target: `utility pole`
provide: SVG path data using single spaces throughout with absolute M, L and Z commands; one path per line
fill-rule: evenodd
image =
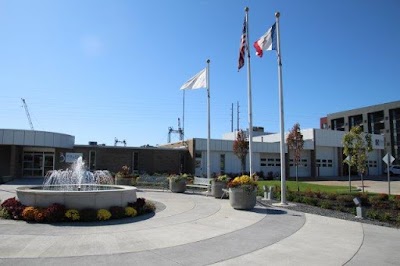
M 231 109 L 231 132 L 233 132 L 233 124 L 234 116 L 233 118 L 234 115 L 233 104 L 232 102 Z
M 239 114 L 240 114 L 239 107 L 239 101 L 237 101 L 237 131 L 239 131 L 239 119 L 240 121 Z
M 22 99 L 24 110 L 25 108 L 26 115 L 28 119 L 31 130 L 34 130 L 33 123 L 32 123 L 28 108 L 26 103 L 25 99 L 21 98 L 21 101 Z

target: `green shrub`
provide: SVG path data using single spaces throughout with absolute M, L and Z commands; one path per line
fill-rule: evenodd
M 383 221 L 388 222 L 390 221 L 392 217 L 391 213 L 387 212 L 383 213 L 380 217 L 380 220 Z
M 286 201 L 294 201 L 295 195 L 294 193 L 290 193 L 290 191 L 287 195 L 286 199 L 288 200 Z
M 346 208 L 344 206 L 340 205 L 336 205 L 332 208 L 337 211 L 344 212 L 346 211 Z
M 392 202 L 393 209 L 395 209 L 400 210 L 400 195 L 396 195 L 392 198 L 391 202 Z
M 333 205 L 330 201 L 326 200 L 322 200 L 324 201 L 320 201 L 320 207 L 324 209 L 332 209 L 333 207 Z
M 373 209 L 382 210 L 386 210 L 391 208 L 391 206 L 390 202 L 386 201 L 373 200 L 375 201 L 371 202 L 371 206 Z
M 353 198 L 355 198 L 351 195 L 344 194 L 346 195 L 338 195 L 336 199 L 338 204 L 344 207 L 353 207 L 354 205 Z
M 10 219 L 11 217 L 11 216 L 8 211 L 4 208 L 0 208 L 0 218 L 6 219 Z
M 367 211 L 366 216 L 371 219 L 374 219 L 375 220 L 379 218 L 379 214 L 378 211 L 374 210 L 375 209 L 371 209 Z
M 309 205 L 316 206 L 318 205 L 318 199 L 310 197 L 303 197 L 302 199 L 302 203 Z
M 308 187 L 304 193 L 305 197 L 311 198 L 314 197 L 314 192 L 309 188 Z
M 335 192 L 333 193 L 327 193 L 327 198 L 330 200 L 336 200 L 337 198 L 337 193 Z
M 381 193 L 375 196 L 377 197 L 377 198 L 382 201 L 387 201 L 389 198 L 388 194 Z

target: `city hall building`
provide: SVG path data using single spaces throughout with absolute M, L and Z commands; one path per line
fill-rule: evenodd
M 343 163 L 344 160 L 342 140 L 346 132 L 317 129 L 307 129 L 301 131 L 304 140 L 304 144 L 298 168 L 298 177 L 331 177 L 344 176 L 348 175 L 348 165 Z M 263 173 L 264 176 L 271 175 L 275 176 L 280 176 L 281 161 L 280 160 L 280 134 L 269 134 L 263 135 L 258 132 L 256 137 L 253 137 L 253 154 L 252 158 L 253 164 L 253 172 Z M 224 173 L 232 173 L 237 174 L 241 172 L 241 163 L 237 156 L 233 153 L 233 144 L 237 132 L 232 132 L 224 135 L 224 139 L 210 139 L 210 166 L 211 172 L 215 174 Z M 189 153 L 192 167 L 192 172 L 197 176 L 206 176 L 207 168 L 207 139 L 196 138 L 185 141 Z M 367 175 L 374 176 L 383 174 L 383 167 L 381 158 L 383 157 L 383 135 L 372 134 L 372 146 L 373 150 L 368 154 L 368 170 Z M 293 157 L 285 144 L 285 157 L 286 173 L 289 178 L 295 176 L 295 166 L 293 162 Z M 246 167 L 246 171 L 249 172 L 249 160 L 247 155 Z M 173 146 L 179 146 L 183 144 L 181 142 L 170 145 Z
M 6 177 L 14 178 L 27 177 L 44 177 L 48 171 L 68 168 L 80 155 L 84 160 L 88 170 L 108 170 L 112 172 L 118 172 L 122 166 L 126 165 L 130 167 L 132 171 L 140 173 L 178 173 L 188 171 L 185 167 L 184 163 L 189 161 L 187 149 L 166 148 L 160 147 L 122 147 L 98 145 L 94 141 L 87 145 L 75 145 L 75 137 L 70 135 L 59 133 L 29 130 L 0 129 L 0 177 L 7 179 Z
M 28 130 L 0 129 L 0 177 L 20 178 L 25 177 L 44 177 L 48 171 L 68 168 L 81 155 L 88 170 L 108 170 L 112 172 L 117 172 L 126 164 L 132 172 L 141 173 L 192 173 L 198 176 L 206 176 L 207 168 L 207 139 L 196 138 L 156 147 L 123 147 L 99 145 L 95 142 L 91 142 L 87 145 L 75 145 L 75 136 L 59 133 Z M 315 129 L 301 130 L 305 142 L 298 169 L 298 177 L 333 177 L 347 175 L 347 168 L 343 163 L 344 159 L 342 141 L 345 132 L 333 130 Z M 280 176 L 280 135 L 265 133 L 258 129 L 253 139 L 253 171 L 266 175 Z M 210 169 L 213 174 L 227 173 L 238 174 L 242 170 L 240 161 L 233 152 L 233 144 L 237 132 L 226 133 L 222 139 L 210 139 Z M 375 176 L 383 173 L 382 162 L 384 136 L 377 134 L 372 134 L 373 151 L 369 153 L 368 162 L 368 175 Z M 292 157 L 286 146 L 286 172 L 288 177 L 294 176 L 295 170 Z M 249 163 L 247 158 L 246 168 L 249 172 Z

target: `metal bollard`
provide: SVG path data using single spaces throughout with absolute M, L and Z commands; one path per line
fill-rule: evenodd
M 267 201 L 268 200 L 272 200 L 273 198 L 273 193 L 272 195 L 273 191 L 273 186 L 269 186 L 268 193 Z
M 263 200 L 268 200 L 267 194 L 268 194 L 267 188 L 264 184 L 263 189 L 264 192 L 264 196 Z
M 360 218 L 361 219 L 365 218 L 365 209 L 361 204 L 361 200 L 357 197 L 353 199 L 354 204 L 355 202 L 356 208 L 356 218 Z

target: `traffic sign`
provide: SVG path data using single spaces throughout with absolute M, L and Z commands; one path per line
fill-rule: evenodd
M 383 160 L 386 164 L 390 165 L 395 159 L 393 156 L 388 153 L 383 157 L 382 161 Z M 390 159 L 390 164 L 389 162 Z

